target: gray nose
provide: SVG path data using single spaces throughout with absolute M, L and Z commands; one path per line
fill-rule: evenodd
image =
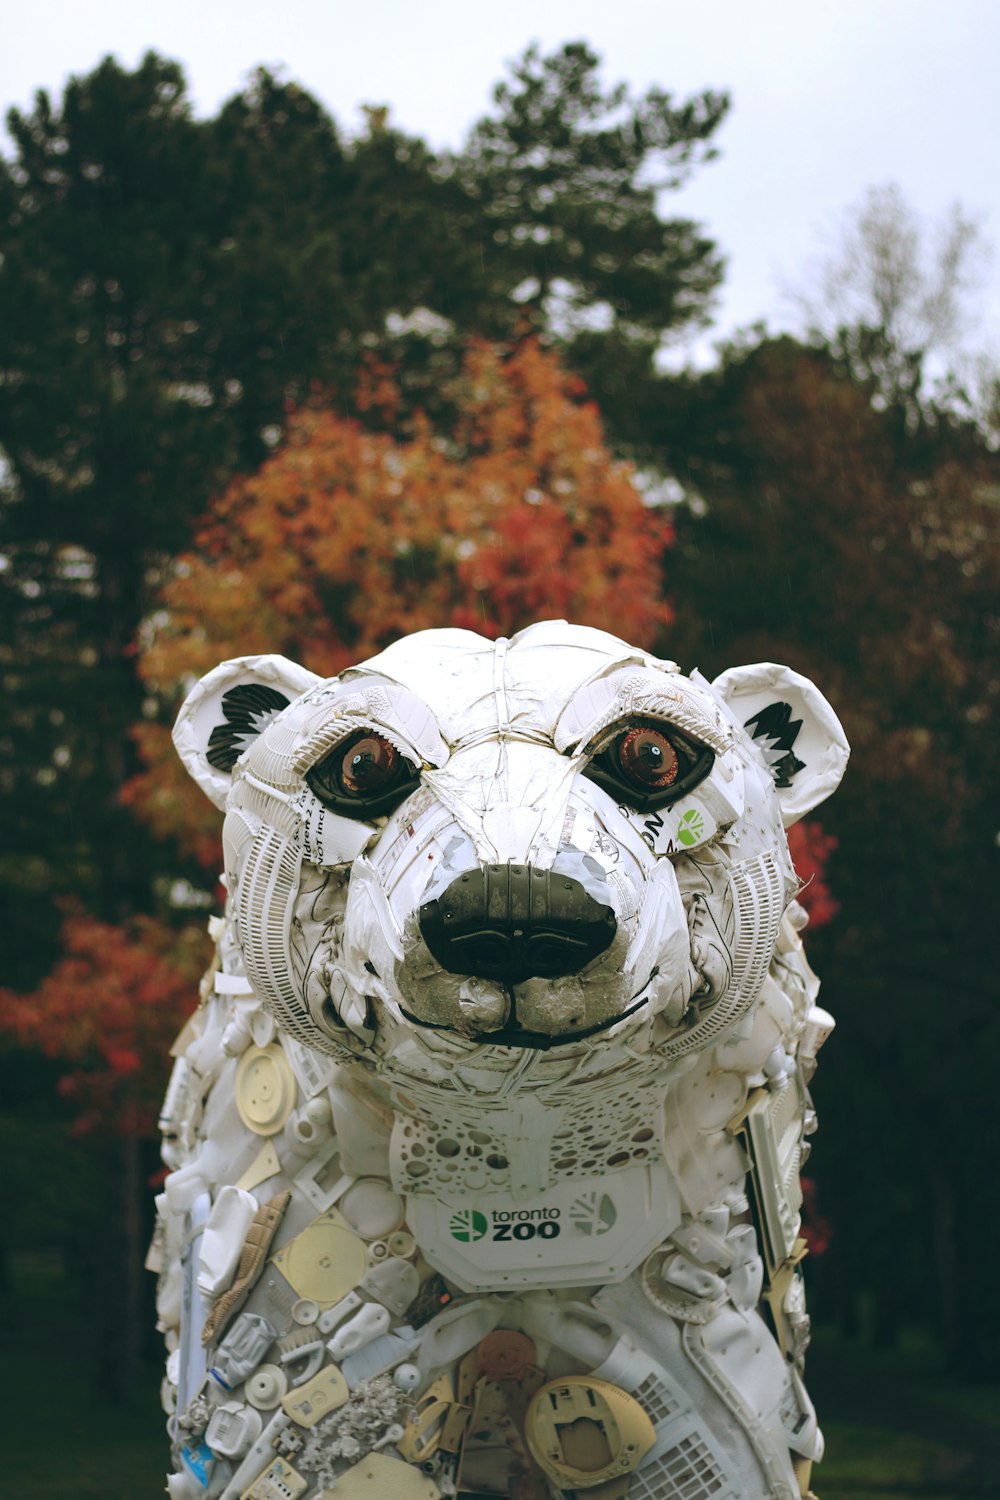
M 557 872 L 524 865 L 499 864 L 469 870 L 457 876 L 437 899 L 425 903 L 419 910 L 419 927 L 428 949 L 445 970 L 514 985 L 533 977 L 554 978 L 575 974 L 611 945 L 617 927 L 614 909 L 593 898 L 579 881 Z

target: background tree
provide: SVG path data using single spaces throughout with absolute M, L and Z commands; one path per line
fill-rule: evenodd
M 902 1323 L 931 1309 L 953 1361 L 970 1372 L 997 1370 L 986 1307 L 998 1312 L 993 1290 L 975 1273 L 980 1251 L 966 1215 L 983 1203 L 981 1186 L 1000 1120 L 990 1076 L 1000 1039 L 993 989 L 992 891 L 996 889 L 997 674 L 1000 580 L 1000 463 L 976 428 L 938 410 L 923 418 L 901 403 L 877 410 L 874 382 L 864 383 L 830 350 L 807 349 L 787 339 L 731 352 L 720 370 L 692 383 L 688 483 L 699 502 L 678 515 L 678 549 L 672 574 L 680 652 L 711 672 L 733 660 L 785 659 L 820 682 L 843 718 L 854 753 L 845 783 L 821 817 L 838 842 L 828 868 L 841 915 L 813 944 L 827 999 L 841 1026 L 824 1057 L 818 1097 L 827 1123 L 817 1161 L 823 1205 L 836 1227 L 832 1263 L 841 1281 L 825 1304 L 853 1328 L 870 1299 L 878 1337 L 892 1342 Z
M 150 54 L 134 73 L 108 59 L 89 76 L 71 81 L 60 106 L 41 93 L 32 112 L 9 115 L 15 154 L 0 163 L 0 655 L 10 707 L 0 739 L 0 813 L 10 834 L 0 876 L 12 982 L 32 984 L 51 963 L 58 922 L 54 900 L 75 893 L 104 921 L 150 907 L 157 854 L 117 804 L 116 789 L 136 769 L 127 729 L 143 709 L 131 646 L 168 557 L 186 544 L 192 520 L 235 472 L 254 471 L 279 438 L 289 408 L 317 389 L 350 412 L 360 358 L 375 353 L 400 367 L 400 409 L 433 407 L 471 333 L 507 334 L 526 319 L 547 336 L 560 335 L 592 376 L 617 367 L 625 328 L 649 374 L 649 354 L 665 331 L 702 316 L 720 269 L 714 247 L 688 223 L 662 220 L 646 172 L 659 162 L 668 187 L 705 156 L 726 100 L 710 93 L 676 106 L 658 90 L 632 102 L 621 89 L 601 90 L 596 55 L 576 43 L 547 59 L 529 51 L 497 95 L 497 114 L 474 130 L 466 151 L 444 158 L 390 128 L 385 110 L 370 110 L 368 133 L 349 142 L 308 93 L 263 71 L 212 120 L 192 120 L 180 67 Z M 571 287 L 575 316 L 613 307 L 613 328 L 572 338 L 549 294 L 556 280 Z M 544 290 L 524 301 L 525 278 L 550 258 Z
M 879 399 L 914 411 L 928 391 L 928 378 L 936 373 L 939 397 L 984 410 L 999 374 L 996 362 L 975 354 L 969 342 L 977 327 L 974 300 L 992 252 L 977 220 L 956 203 L 937 224 L 927 225 L 905 199 L 897 183 L 870 188 L 861 202 L 847 213 L 842 233 L 813 275 L 814 286 L 794 297 L 806 319 L 810 333 L 845 358 L 859 380 L 873 382 Z
M 147 691 L 174 707 L 178 685 L 232 655 L 276 650 L 325 675 L 364 658 L 411 630 L 451 624 L 491 636 L 512 632 L 539 618 L 567 616 L 651 644 L 661 635 L 668 617 L 662 589 L 663 556 L 672 532 L 666 516 L 645 504 L 628 467 L 612 459 L 596 407 L 552 356 L 530 340 L 512 348 L 475 342 L 446 393 L 449 420 L 442 427 L 416 412 L 397 437 L 372 432 L 359 421 L 322 407 L 293 414 L 286 440 L 255 475 L 233 481 L 197 528 L 194 550 L 179 557 L 161 596 L 162 609 L 145 633 L 140 668 Z M 218 867 L 218 820 L 177 762 L 166 724 L 146 723 L 135 731 L 148 771 L 131 782 L 127 796 L 159 837 L 172 836 L 213 871 Z M 376 400 L 387 414 L 397 409 L 400 391 L 390 374 L 372 372 L 362 405 Z

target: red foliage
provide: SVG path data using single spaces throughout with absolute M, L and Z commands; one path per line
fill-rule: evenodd
M 814 821 L 803 821 L 793 825 L 788 831 L 788 843 L 795 869 L 803 885 L 797 898 L 809 915 L 810 927 L 815 930 L 829 923 L 837 914 L 840 908 L 832 893 L 825 874 L 829 856 L 837 846 L 837 839 L 823 831 L 821 824 Z
M 167 937 L 148 920 L 138 920 L 128 929 L 107 925 L 76 911 L 64 920 L 61 959 L 38 988 L 28 995 L 0 989 L 0 1025 L 13 1040 L 68 1065 L 58 1091 L 76 1106 L 75 1130 L 130 1135 L 152 1133 L 167 1072 L 169 1047 L 193 1000 L 192 967 L 204 960 L 204 952 L 179 966 L 161 954 Z

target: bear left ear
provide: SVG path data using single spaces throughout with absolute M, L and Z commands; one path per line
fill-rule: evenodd
M 756 744 L 772 774 L 786 829 L 823 801 L 837 788 L 844 774 L 850 750 L 842 725 L 825 697 L 810 680 L 783 665 L 760 663 L 726 670 L 711 684 L 735 720 Z
M 233 767 L 239 757 L 274 717 L 302 694 L 325 680 L 281 655 L 262 655 L 230 659 L 210 671 L 195 684 L 183 703 L 173 730 L 174 744 L 185 767 L 216 807 L 225 811 Z

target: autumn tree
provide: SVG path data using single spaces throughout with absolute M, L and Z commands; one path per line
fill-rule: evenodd
M 127 729 L 143 705 L 131 646 L 167 559 L 188 543 L 192 521 L 235 472 L 254 471 L 283 431 L 287 410 L 322 389 L 335 410 L 352 410 L 356 364 L 372 350 L 398 367 L 402 405 L 432 411 L 471 334 L 507 337 L 524 321 L 564 345 L 596 385 L 624 442 L 640 383 L 655 378 L 651 353 L 669 330 L 703 317 L 721 270 L 715 247 L 690 223 L 661 215 L 661 192 L 706 158 L 727 101 L 713 92 L 678 101 L 655 89 L 636 99 L 601 83 L 597 56 L 579 42 L 546 57 L 529 50 L 498 91 L 494 107 L 460 152 L 444 157 L 393 128 L 389 111 L 370 111 L 367 130 L 351 140 L 306 91 L 263 70 L 212 119 L 193 119 L 180 67 L 150 53 L 133 72 L 109 58 L 56 101 L 41 92 L 32 110 L 9 115 L 13 152 L 0 163 L 0 661 L 10 706 L 0 738 L 0 810 L 8 837 L 0 868 L 9 979 L 26 986 L 45 973 L 56 943 L 56 897 L 79 894 L 103 921 L 120 921 L 153 903 L 158 854 L 118 805 L 115 789 L 136 769 Z M 572 328 L 551 299 L 564 286 L 574 309 Z M 533 294 L 525 283 L 547 264 L 553 272 Z
M 62 955 L 37 989 L 29 994 L 0 989 L 0 1034 L 25 1057 L 38 1053 L 55 1064 L 57 1087 L 74 1134 L 87 1139 L 87 1154 L 74 1165 L 85 1186 L 75 1234 L 76 1288 L 90 1287 L 90 1308 L 96 1322 L 98 1375 L 103 1390 L 119 1399 L 129 1395 L 150 1315 L 142 1285 L 142 1264 L 150 1228 L 148 1177 L 152 1162 L 147 1143 L 154 1135 L 169 1048 L 191 1009 L 205 955 L 201 932 L 171 930 L 143 917 L 125 926 L 100 923 L 78 908 L 68 913 L 62 927 Z M 60 1189 L 64 1201 L 74 1198 L 74 1185 L 63 1180 L 64 1151 L 45 1163 L 41 1176 Z M 24 1182 L 24 1197 L 38 1195 L 38 1182 Z M 61 1234 L 69 1230 L 65 1212 L 55 1218 Z M 25 1119 L 22 1111 L 18 1155 L 24 1151 Z M 6 1247 L 7 1233 L 0 1229 L 0 1253 Z
M 875 384 L 860 381 L 834 350 L 806 348 L 786 338 L 731 352 L 718 371 L 690 383 L 689 461 L 681 473 L 693 503 L 681 510 L 671 569 L 678 652 L 713 672 L 735 660 L 783 659 L 816 680 L 841 715 L 854 751 L 845 783 L 821 813 L 824 828 L 837 839 L 828 874 L 842 911 L 812 946 L 840 1030 L 824 1054 L 817 1099 L 825 1123 L 816 1171 L 836 1233 L 832 1258 L 839 1268 L 838 1310 L 851 1327 L 865 1295 L 874 1301 L 877 1335 L 891 1341 L 905 1320 L 932 1308 L 952 1359 L 969 1371 L 985 1372 L 995 1364 L 976 1246 L 962 1226 L 970 1205 L 981 1205 L 991 1141 L 1000 1127 L 993 1076 L 1000 1026 L 991 994 L 997 853 L 992 795 L 1000 772 L 996 659 L 1000 626 L 1000 462 L 975 426 L 939 410 L 917 418 L 905 403 L 874 405 Z
M 300 409 L 290 420 L 287 439 L 255 475 L 235 480 L 207 512 L 196 532 L 194 550 L 179 556 L 144 634 L 141 669 L 147 692 L 174 704 L 177 684 L 233 655 L 277 650 L 326 675 L 366 657 L 403 633 L 432 626 L 455 625 L 492 636 L 510 633 L 538 618 L 564 616 L 610 629 L 642 644 L 656 641 L 668 619 L 662 589 L 663 555 L 671 534 L 666 516 L 645 504 L 628 467 L 611 459 L 596 407 L 551 355 L 532 340 L 511 348 L 474 342 L 447 393 L 449 420 L 439 427 L 417 412 L 394 437 L 324 407 Z M 218 831 L 177 765 L 166 727 L 146 722 L 135 730 L 148 769 L 127 792 L 157 836 L 173 834 L 214 868 Z M 366 375 L 360 403 L 395 410 L 400 393 L 391 373 L 374 369 Z

